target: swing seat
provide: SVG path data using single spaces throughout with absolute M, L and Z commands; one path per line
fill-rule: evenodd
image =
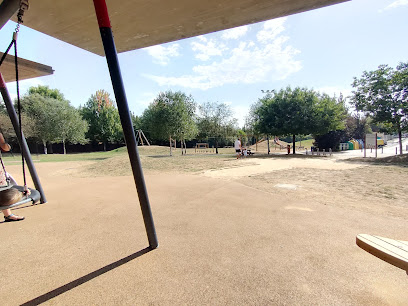
M 356 243 L 360 248 L 390 264 L 404 270 L 408 273 L 408 241 L 403 241 L 386 238 L 367 234 L 359 234 L 356 238 Z
M 11 208 L 24 204 L 30 203 L 34 204 L 40 200 L 41 196 L 39 192 L 37 190 L 29 188 L 31 194 L 27 196 L 24 196 L 20 201 L 10 205 L 4 206 L 0 206 L 0 210 L 3 210 Z M 22 186 L 15 185 L 11 187 L 14 188 L 15 188 L 22 192 L 24 191 L 24 187 Z

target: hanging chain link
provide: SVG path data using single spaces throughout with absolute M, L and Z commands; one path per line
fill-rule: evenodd
M 15 33 L 18 33 L 20 28 L 20 25 L 23 24 L 23 18 L 22 20 L 25 11 L 29 9 L 29 4 L 28 0 L 21 0 L 20 2 L 20 6 L 19 10 L 17 14 L 17 20 L 18 18 L 17 25 L 15 31 Z

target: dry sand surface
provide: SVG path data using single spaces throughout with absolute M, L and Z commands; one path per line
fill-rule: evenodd
M 27 216 L 24 222 L 0 223 L 2 265 L 0 292 L 2 305 L 36 305 L 42 303 L 50 305 L 408 305 L 408 277 L 405 272 L 370 255 L 355 245 L 355 236 L 361 232 L 408 241 L 408 169 L 405 165 L 395 166 L 374 165 L 359 161 L 351 163 L 331 158 L 300 158 L 278 156 L 240 160 L 228 156 L 214 162 L 202 158 L 194 172 L 185 171 L 200 158 L 176 162 L 177 167 L 169 167 L 166 159 L 144 159 L 147 186 L 160 245 L 158 249 L 149 251 L 142 218 L 132 177 L 115 172 L 127 160 L 115 158 L 98 164 L 110 169 L 107 173 L 91 162 L 40 163 L 36 164 L 49 204 L 18 208 L 13 212 Z M 8 166 L 8 172 L 19 173 L 19 166 Z M 152 166 L 159 161 L 162 172 Z

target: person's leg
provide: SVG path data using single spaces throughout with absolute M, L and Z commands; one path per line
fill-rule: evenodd
M 2 210 L 3 214 L 4 214 L 4 218 L 6 222 L 13 221 L 20 221 L 25 219 L 26 218 L 22 216 L 18 216 L 14 214 L 13 215 L 10 209 L 5 209 L 7 210 Z
M 4 206 L 9 205 L 16 203 L 21 200 L 22 196 L 21 192 L 14 188 L 9 188 L 11 189 L 5 190 L 0 192 L 0 206 Z M 15 215 L 13 214 L 12 213 L 10 209 L 4 209 L 6 210 L 2 210 L 2 211 L 4 215 L 5 222 L 15 221 L 19 221 L 24 220 L 24 217 Z

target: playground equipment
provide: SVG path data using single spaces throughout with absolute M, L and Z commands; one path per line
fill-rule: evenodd
M 18 64 L 19 60 L 17 50 L 17 39 L 20 26 L 23 22 L 22 18 L 25 12 L 28 8 L 28 1 L 21 1 L 19 4 L 17 18 L 18 16 L 18 22 L 11 41 L 7 49 L 3 54 L 0 60 L 0 66 L 2 65 L 10 49 L 14 46 L 14 59 L 15 77 L 17 92 L 17 96 L 18 118 L 2 75 L 0 71 L 0 91 L 4 101 L 6 108 L 15 131 L 20 145 L 24 186 L 19 186 L 15 185 L 15 181 L 8 176 L 0 152 L 0 160 L 4 173 L 6 176 L 6 185 L 0 187 L 0 191 L 8 190 L 8 189 L 13 188 L 17 189 L 23 193 L 24 195 L 23 199 L 16 203 L 9 205 L 0 206 L 0 210 L 8 209 L 19 205 L 31 202 L 34 204 L 39 201 L 42 203 L 46 203 L 46 199 L 40 182 L 33 163 L 31 157 L 22 129 L 21 110 L 19 87 L 19 71 Z M 28 188 L 26 180 L 25 164 L 26 162 L 35 186 L 37 190 Z
M 332 148 L 329 148 L 329 149 L 327 152 L 326 149 L 324 149 L 321 151 L 317 148 L 312 147 L 311 150 L 311 155 L 315 155 L 320 156 L 320 155 L 324 156 L 329 155 L 327 156 L 332 156 L 333 152 L 332 154 Z M 307 150 L 306 148 L 306 155 L 310 155 L 309 154 Z
M 275 147 L 275 151 L 276 149 L 276 145 L 278 145 L 280 150 L 287 150 L 287 147 L 288 143 L 284 142 L 282 142 L 276 135 L 274 139 Z
M 358 150 L 360 147 L 359 142 L 357 140 L 353 139 L 348 142 L 349 144 L 349 150 Z
M 209 144 L 207 143 L 196 143 L 195 148 L 195 153 L 214 153 L 214 146 L 211 150 L 209 147 Z
M 150 145 L 150 144 L 148 140 L 145 135 L 141 129 L 140 129 L 136 131 L 136 140 L 138 144 L 140 140 L 141 145 L 144 146 L 143 138 L 149 147 Z
M 379 136 L 378 137 L 377 133 L 372 133 L 374 134 L 366 134 L 364 140 L 360 139 L 352 139 L 350 140 L 346 143 L 341 143 L 339 144 L 339 148 L 341 151 L 346 150 L 371 149 L 380 148 L 386 145 L 386 141 Z
M 259 0 L 254 7 L 253 1 L 245 1 L 225 0 L 222 5 L 216 6 L 213 1 L 194 1 L 194 5 L 185 1 L 137 1 L 133 0 L 109 1 L 109 10 L 115 12 L 112 16 L 116 31 L 117 48 L 113 37 L 110 18 L 105 0 L 93 0 L 93 8 L 89 1 L 58 1 L 57 7 L 54 0 L 35 0 L 30 8 L 30 16 L 23 22 L 26 26 L 50 36 L 97 54 L 106 56 L 108 66 L 131 166 L 149 242 L 150 248 L 155 249 L 158 244 L 146 186 L 138 152 L 136 140 L 117 54 L 117 50 L 123 52 L 213 32 L 301 12 L 347 1 L 345 0 L 312 0 L 308 1 L 294 0 L 284 2 L 280 1 Z M 19 8 L 20 0 L 3 0 L 0 5 L 0 28 L 10 19 Z M 100 37 L 96 34 L 97 24 L 99 25 Z M 133 8 L 144 8 L 137 11 Z
M 349 148 L 349 143 L 340 143 L 339 146 L 339 150 L 341 151 L 348 150 Z

